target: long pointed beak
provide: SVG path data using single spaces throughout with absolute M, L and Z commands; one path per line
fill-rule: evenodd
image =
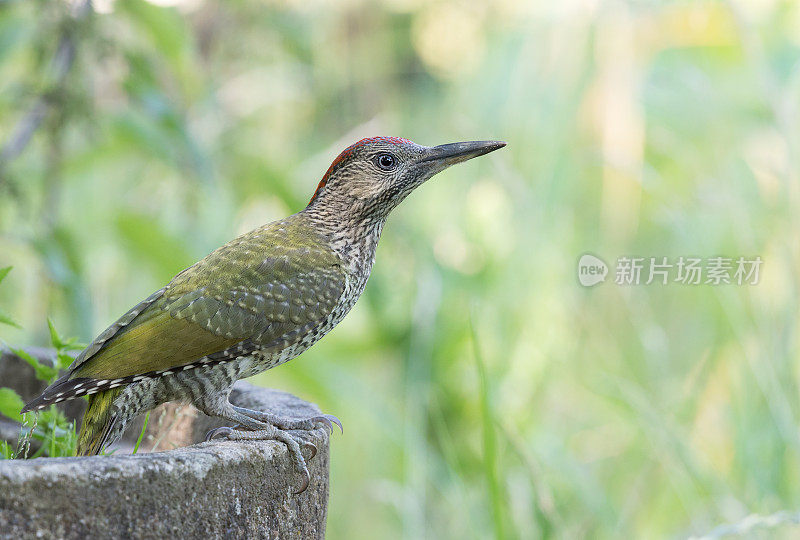
M 501 141 L 469 141 L 440 145 L 429 149 L 422 157 L 419 162 L 435 162 L 446 167 L 458 163 L 486 154 L 506 146 L 506 143 Z

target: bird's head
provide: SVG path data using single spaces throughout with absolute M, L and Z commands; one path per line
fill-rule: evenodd
M 308 205 L 308 209 L 330 210 L 339 217 L 363 221 L 381 220 L 413 190 L 434 175 L 452 165 L 493 151 L 506 146 L 502 141 L 478 141 L 454 143 L 431 147 L 421 146 L 409 140 L 395 137 L 373 137 L 363 139 L 345 149 L 332 163 L 320 182 Z

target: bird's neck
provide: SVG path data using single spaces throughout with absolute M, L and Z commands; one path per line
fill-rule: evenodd
M 312 205 L 301 212 L 311 223 L 315 229 L 327 239 L 331 248 L 338 254 L 347 268 L 354 274 L 363 274 L 365 279 L 369 274 L 375 259 L 376 248 L 385 222 L 385 218 L 362 219 L 349 219 L 348 212 L 335 212 L 322 206 Z

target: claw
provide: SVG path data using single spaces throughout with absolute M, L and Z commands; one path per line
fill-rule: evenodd
M 308 441 L 303 441 L 303 446 L 310 449 L 311 453 L 309 460 L 314 458 L 316 456 L 318 448 L 312 443 Z
M 310 479 L 310 474 L 305 466 L 302 471 L 303 475 L 303 480 L 300 489 L 293 494 L 298 495 L 305 491 L 309 485 Z
M 328 414 L 325 414 L 326 419 L 328 419 L 329 423 L 332 422 L 336 424 L 340 429 L 340 430 L 343 435 L 343 427 L 341 422 L 336 416 Z M 332 432 L 332 427 L 331 430 Z
M 319 416 L 314 417 L 310 420 L 317 422 L 323 423 L 328 430 L 331 435 L 333 431 L 333 424 L 336 424 L 340 429 L 343 434 L 343 429 L 342 424 L 336 416 L 328 414 L 324 414 Z
M 207 433 L 205 441 L 213 440 L 216 436 L 221 435 L 226 436 L 230 435 L 233 431 L 233 429 L 224 425 L 223 427 L 219 427 L 211 430 Z

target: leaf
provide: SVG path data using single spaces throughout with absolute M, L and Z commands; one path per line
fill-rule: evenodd
M 37 379 L 50 383 L 58 376 L 59 371 L 56 367 L 45 365 L 32 356 L 23 349 L 10 347 L 11 351 L 32 366 L 35 371 L 35 375 Z
M 0 323 L 15 327 L 20 329 L 23 327 L 15 321 L 9 316 L 4 313 L 5 312 L 0 311 Z
M 13 267 L 14 266 L 6 266 L 8 267 L 0 268 L 0 281 L 1 283 L 8 274 Z
M 86 344 L 78 342 L 76 337 L 65 338 L 59 334 L 54 325 L 53 321 L 48 317 L 48 323 L 50 334 L 51 342 L 54 347 L 60 351 L 79 350 L 86 348 Z
M 23 418 L 20 412 L 24 404 L 24 402 L 17 392 L 10 388 L 2 387 L 0 390 L 0 414 L 1 414 L 15 421 L 22 422 Z
M 64 343 L 61 337 L 58 333 L 51 318 L 47 319 L 50 334 L 51 344 L 57 349 L 61 349 L 64 347 Z
M 66 369 L 74 362 L 75 358 L 72 356 L 62 352 L 58 352 L 57 355 L 57 366 L 59 370 Z

